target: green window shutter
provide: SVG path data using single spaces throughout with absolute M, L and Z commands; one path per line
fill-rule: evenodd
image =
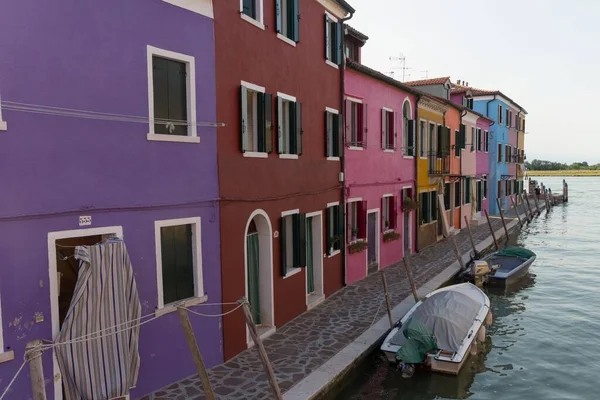
M 169 120 L 178 121 L 187 121 L 187 69 L 185 63 L 168 60 L 168 70 L 169 96 L 168 100 L 169 104 Z M 187 136 L 188 128 L 186 125 L 175 125 L 173 131 L 169 131 L 170 134 L 183 136 Z
M 325 18 L 325 56 L 326 60 L 330 60 L 330 56 L 331 52 L 330 51 L 330 47 L 331 43 L 330 36 L 332 34 L 330 31 L 330 23 L 328 15 L 326 13 Z
M 153 88 L 154 116 L 155 120 L 167 120 L 169 117 L 168 72 L 168 60 L 158 57 L 152 57 L 153 69 Z M 155 121 L 154 126 L 155 133 L 160 134 L 167 134 L 169 133 L 166 127 L 166 122 L 162 121 Z
M 281 265 L 281 269 L 280 271 L 282 276 L 285 276 L 287 273 L 287 223 L 286 217 L 282 217 L 281 220 L 280 239 L 281 237 L 280 243 Z
M 277 142 L 278 148 L 278 153 L 283 155 L 285 146 L 284 145 L 283 128 L 282 124 L 283 118 L 283 101 L 281 97 L 277 97 L 277 126 L 278 144 Z
M 407 145 L 406 143 L 407 149 L 406 154 L 409 156 L 414 156 L 415 154 L 415 122 L 417 121 L 412 120 L 408 120 L 407 123 L 408 130 L 407 137 Z
M 443 127 L 440 125 L 438 125 L 437 128 L 437 157 L 441 157 L 442 155 L 443 149 Z
M 265 151 L 270 154 L 273 150 L 273 127 L 272 98 L 272 94 L 264 94 L 264 135 Z
M 330 250 L 332 246 L 333 242 L 334 228 L 335 220 L 333 215 L 334 211 L 334 207 L 329 207 L 326 211 L 326 253 L 330 255 Z
M 256 114 L 258 118 L 257 125 L 257 148 L 258 152 L 266 152 L 266 140 L 265 107 L 265 97 L 264 93 L 257 93 L 257 107 Z
M 306 233 L 307 228 L 306 223 L 306 214 L 302 213 L 297 215 L 298 224 L 297 229 L 298 235 L 294 245 L 299 249 L 297 250 L 298 256 L 298 263 L 297 267 L 306 267 L 307 261 L 307 257 L 306 250 L 307 252 Z
M 337 56 L 336 59 L 336 64 L 340 65 L 342 64 L 343 50 L 342 46 L 343 24 L 341 23 L 337 23 L 336 26 L 336 32 L 337 30 L 336 39 L 336 51 Z
M 332 139 L 333 147 L 333 151 L 332 155 L 335 157 L 340 157 L 341 155 L 340 129 L 341 123 L 341 115 L 333 115 L 333 124 L 332 133 L 333 141 Z
M 276 30 L 278 33 L 282 33 L 282 0 L 276 0 L 275 3 L 275 12 L 276 26 Z
M 466 126 L 463 124 L 461 124 L 460 127 L 460 148 L 462 149 L 466 149 Z
M 450 191 L 451 183 L 445 183 L 444 192 L 444 205 L 446 210 L 450 210 L 451 206 L 450 201 L 451 197 L 450 196 Z
M 299 0 L 293 0 L 293 39 L 295 42 L 299 42 L 299 33 L 300 17 L 299 4 Z
M 344 239 L 345 225 L 345 215 L 343 211 L 346 208 L 343 208 L 339 205 L 334 206 L 334 215 L 337 222 L 337 228 L 335 232 L 335 236 L 338 240 L 338 249 L 342 249 L 342 243 Z
M 398 114 L 397 112 L 393 112 L 392 128 L 393 132 L 393 145 L 392 147 L 395 151 L 397 148 L 397 144 L 398 128 L 397 130 L 398 124 Z
M 460 180 L 456 182 L 455 183 L 454 190 L 455 188 L 454 197 L 454 207 L 460 207 L 461 205 L 461 189 Z
M 437 221 L 438 217 L 438 204 L 437 191 L 431 191 L 430 194 L 431 208 L 431 212 L 430 221 Z
M 287 153 L 292 154 L 298 154 L 297 139 L 296 131 L 297 125 L 292 121 L 296 121 L 296 103 L 290 102 L 288 104 L 288 112 L 289 130 L 287 133 L 289 137 L 288 142 L 289 140 L 289 148 Z
M 290 122 L 295 120 L 295 127 L 294 132 L 295 136 L 296 154 L 301 155 L 303 150 L 302 143 L 302 132 L 303 134 L 302 125 L 302 103 L 297 102 L 293 108 L 294 110 L 294 115 L 295 119 L 290 118 Z
M 428 201 L 427 194 L 426 192 L 419 194 L 419 212 L 419 223 L 422 224 L 427 223 L 427 212 L 428 208 L 427 201 Z
M 325 133 L 325 156 L 327 157 L 331 157 L 333 153 L 332 132 L 333 127 L 332 124 L 332 119 L 331 114 L 327 111 L 325 111 L 325 128 L 326 126 Z
M 194 296 L 194 273 L 192 243 L 192 225 L 161 227 L 161 253 L 163 281 L 163 302 L 167 304 Z
M 247 100 L 247 88 L 241 85 L 241 113 L 240 111 L 241 117 L 241 135 L 240 139 L 241 143 L 241 151 L 244 152 L 249 150 L 248 138 L 247 131 L 247 124 L 248 118 L 247 113 L 248 109 Z

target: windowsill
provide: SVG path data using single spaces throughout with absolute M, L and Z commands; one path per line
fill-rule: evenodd
M 12 350 L 4 352 L 0 352 L 0 364 L 14 360 L 14 351 Z
M 384 152 L 387 153 L 395 153 L 395 150 L 391 149 L 384 149 Z
M 157 317 L 177 311 L 179 305 L 183 305 L 185 308 L 201 304 L 207 302 L 209 296 L 205 295 L 200 297 L 195 297 L 180 301 L 172 303 L 166 305 L 161 308 L 155 310 L 155 316 Z
M 298 155 L 296 154 L 279 154 L 279 158 L 282 159 L 293 159 L 297 160 L 298 159 Z
M 260 29 L 265 30 L 265 26 L 262 23 L 243 13 L 240 13 L 241 19 L 245 20 L 246 21 Z
M 348 245 L 357 244 L 355 243 L 365 242 L 366 240 L 362 238 L 357 238 L 359 239 L 355 239 L 348 242 Z
M 327 255 L 329 256 L 326 258 L 331 258 L 339 254 L 341 254 L 341 250 L 336 250 L 331 253 Z
M 6 121 L 4 121 L 0 120 L 0 131 L 6 131 L 7 129 L 7 125 Z
M 406 159 L 414 159 L 414 156 L 410 156 L 404 155 L 403 158 Z
M 419 225 L 421 227 L 425 227 L 433 224 L 437 222 L 437 220 L 433 221 Z
M 244 152 L 243 155 L 244 157 L 255 158 L 268 158 L 268 153 L 262 152 Z
M 340 157 L 327 157 L 327 161 L 340 161 Z
M 296 47 L 296 42 L 281 34 L 282 33 L 277 33 L 277 38 L 279 38 L 279 39 L 293 47 Z
M 419 158 L 422 160 L 427 160 L 427 157 L 425 156 L 420 156 Z
M 302 270 L 302 268 L 295 268 L 290 271 L 289 270 L 283 278 L 284 279 L 286 279 L 295 275 L 301 272 Z
M 161 134 L 147 133 L 147 140 L 154 141 L 170 142 L 189 143 L 200 143 L 200 137 L 194 136 L 189 136 L 171 135 Z
M 354 146 L 349 146 L 348 149 L 351 150 L 357 151 L 361 151 L 365 148 L 362 147 Z
M 339 69 L 339 66 L 331 61 L 329 60 L 325 60 L 326 64 L 336 69 Z
M 396 230 L 394 229 L 388 229 L 384 231 L 383 230 L 383 234 L 395 232 L 393 233 L 396 233 Z

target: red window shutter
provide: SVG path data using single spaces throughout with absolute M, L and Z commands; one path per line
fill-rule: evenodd
M 391 146 L 395 151 L 397 147 L 397 142 L 398 128 L 397 130 L 398 122 L 398 114 L 399 113 L 395 112 L 392 115 L 392 122 L 393 130 L 392 128 L 393 135 L 391 139 L 392 141 Z
M 388 198 L 382 197 L 381 202 L 381 209 L 380 207 L 381 213 L 380 212 L 381 218 L 381 231 L 384 232 L 386 231 L 385 224 L 386 218 L 384 212 L 385 208 L 385 204 Z
M 366 237 L 366 216 L 367 208 L 366 206 L 367 202 L 365 201 L 360 201 L 357 205 L 357 215 L 358 233 L 358 238 L 365 239 Z
M 351 142 L 352 138 L 351 137 L 352 115 L 352 102 L 346 99 L 345 104 L 345 108 L 344 113 L 345 119 L 345 123 L 344 138 L 345 136 L 344 144 L 348 142 Z
M 386 135 L 387 121 L 387 112 L 383 109 L 382 108 L 381 117 L 381 148 L 386 150 L 387 146 L 387 137 L 390 135 Z

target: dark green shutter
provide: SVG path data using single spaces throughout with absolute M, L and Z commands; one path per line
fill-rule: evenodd
M 290 102 L 288 104 L 288 113 L 289 129 L 288 133 L 289 137 L 289 149 L 288 154 L 298 154 L 297 149 L 297 138 L 296 131 L 297 125 L 292 121 L 296 121 L 296 103 Z
M 264 93 L 257 93 L 257 109 L 256 111 L 258 119 L 257 124 L 257 148 L 258 152 L 266 152 L 266 145 L 265 138 L 266 134 L 265 123 L 265 97 Z
M 431 212 L 430 221 L 437 221 L 438 217 L 438 206 L 437 191 L 433 191 L 429 193 L 430 197 L 431 205 Z
M 466 126 L 463 124 L 461 124 L 460 127 L 460 148 L 462 149 L 466 149 Z
M 461 205 L 461 187 L 460 180 L 456 182 L 455 181 L 454 189 L 455 187 L 454 200 L 454 207 L 460 207 Z
M 428 207 L 427 202 L 428 201 L 427 194 L 428 193 L 424 192 L 419 194 L 419 201 L 420 205 L 419 222 L 420 224 L 427 223 L 427 211 Z
M 294 107 L 293 107 L 295 111 L 294 115 L 294 119 L 290 118 L 290 123 L 295 120 L 295 127 L 294 132 L 295 136 L 296 154 L 301 155 L 302 153 L 302 103 L 297 102 Z
M 281 275 L 284 276 L 287 274 L 287 241 L 286 243 L 287 237 L 287 224 L 286 217 L 282 217 L 281 220 L 280 239 L 281 237 L 280 244 L 281 264 L 280 269 L 281 267 Z
M 331 122 L 333 118 L 330 118 L 330 113 L 327 111 L 325 111 L 325 128 L 326 126 L 325 133 L 325 156 L 328 157 L 332 156 L 333 152 L 332 145 L 332 132 L 333 127 Z
M 442 157 L 443 149 L 443 126 L 439 125 L 437 127 L 437 157 Z
M 169 117 L 168 83 L 168 60 L 158 57 L 152 57 L 153 69 L 153 92 L 154 114 L 155 120 L 167 120 Z M 166 122 L 155 122 L 154 129 L 156 134 L 168 134 L 168 130 L 166 130 Z
M 333 124 L 332 133 L 333 141 L 332 139 L 333 147 L 333 151 L 332 155 L 335 157 L 340 157 L 341 155 L 340 130 L 341 122 L 341 116 L 339 115 L 333 115 Z
M 336 32 L 337 30 L 336 39 L 336 49 L 334 49 L 334 52 L 337 48 L 336 54 L 337 52 L 336 63 L 336 64 L 341 65 L 342 61 L 343 53 L 342 45 L 343 25 L 342 23 L 337 23 L 336 26 Z
M 456 157 L 460 157 L 461 153 L 460 140 L 460 132 L 457 130 L 455 130 L 455 146 L 454 144 L 455 155 Z
M 161 227 L 161 251 L 163 286 L 163 298 L 164 304 L 168 304 L 177 301 L 189 298 L 194 296 L 194 276 L 192 236 L 192 225 L 180 225 L 180 226 Z
M 326 253 L 330 255 L 330 250 L 332 246 L 333 242 L 332 241 L 332 236 L 334 235 L 335 229 L 333 229 L 333 228 L 335 221 L 334 216 L 333 218 L 334 209 L 333 207 L 329 207 L 326 211 Z
M 307 261 L 307 254 L 306 231 L 307 228 L 306 223 L 306 214 L 302 213 L 301 214 L 297 214 L 298 218 L 298 225 L 297 229 L 298 233 L 298 237 L 295 244 L 298 249 L 298 263 L 297 267 L 306 267 Z
M 276 30 L 278 33 L 282 33 L 282 0 L 276 0 L 275 3 L 275 12 L 276 26 Z
M 240 138 L 241 151 L 244 152 L 249 150 L 248 142 L 247 137 L 247 120 L 248 122 L 247 113 L 247 89 L 245 86 L 241 86 L 240 117 L 241 121 L 240 122 L 241 131 Z
M 272 94 L 264 94 L 264 133 L 265 151 L 270 154 L 273 150 L 273 131 L 272 98 Z
M 169 120 L 176 121 L 176 122 L 187 121 L 187 76 L 186 65 L 185 63 L 168 60 L 169 82 L 169 96 L 168 100 L 169 104 Z M 173 131 L 168 131 L 170 134 L 183 136 L 187 136 L 188 128 L 186 125 L 175 125 Z

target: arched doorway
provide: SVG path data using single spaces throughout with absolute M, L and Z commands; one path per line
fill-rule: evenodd
M 274 332 L 275 328 L 274 320 L 273 283 L 272 228 L 268 215 L 262 210 L 257 210 L 252 213 L 247 222 L 244 247 L 245 251 L 245 285 L 246 297 L 250 304 L 252 317 L 262 338 Z M 251 342 L 248 331 L 247 333 L 247 343 Z

